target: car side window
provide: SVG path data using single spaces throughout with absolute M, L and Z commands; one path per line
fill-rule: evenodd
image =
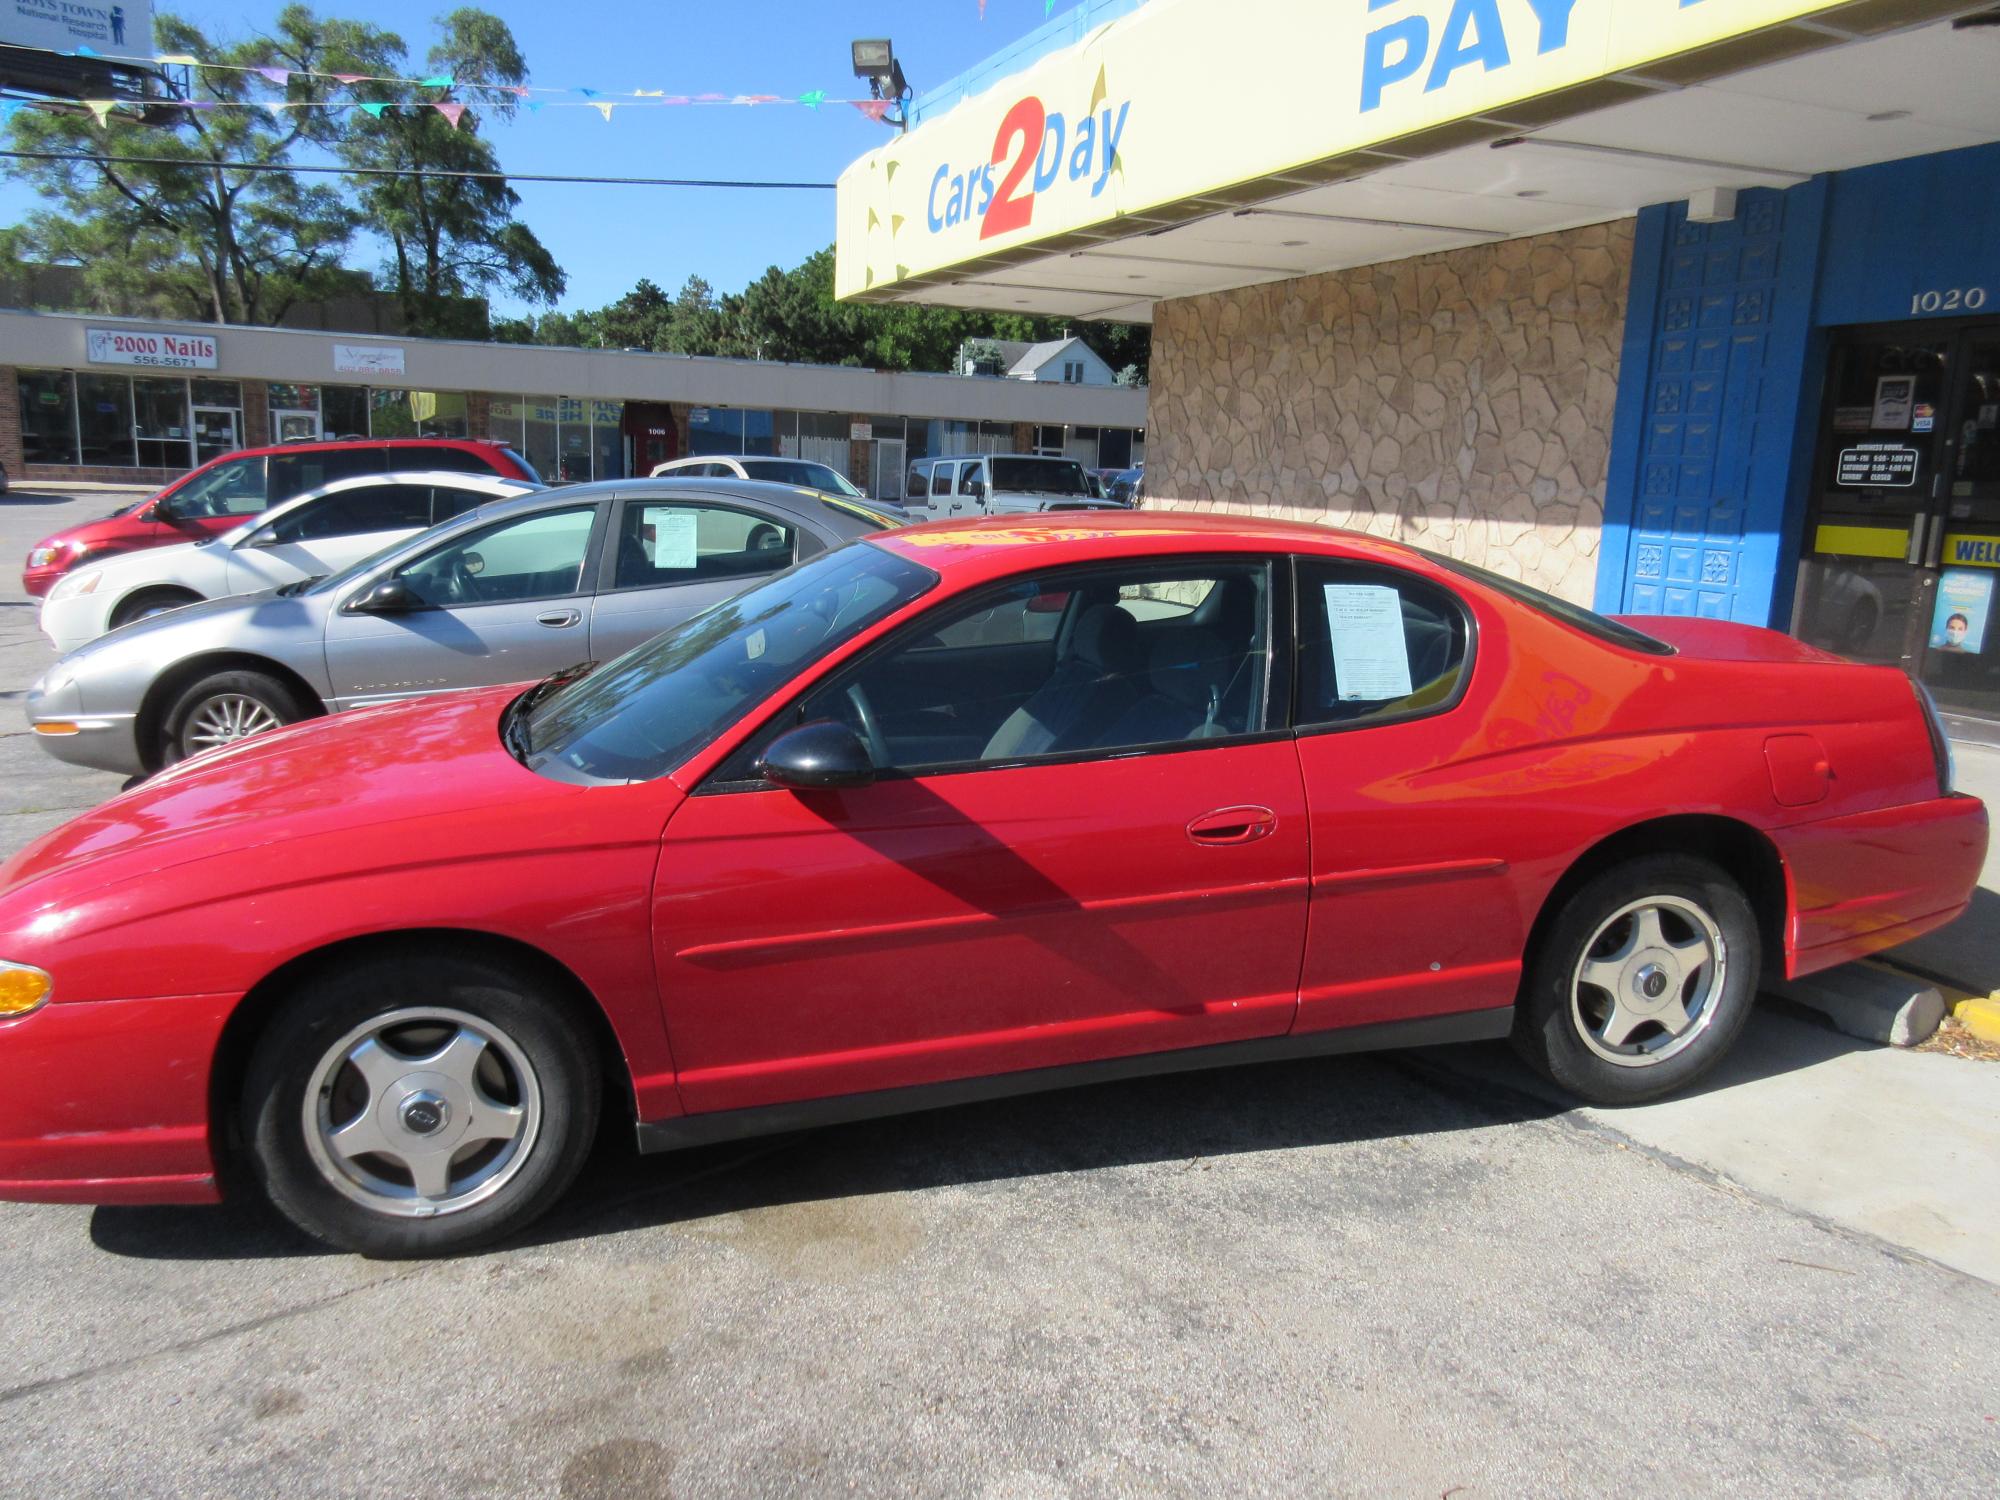
M 388 451 L 388 468 L 417 469 L 452 472 L 491 473 L 496 469 L 478 450 L 449 447 L 399 447 L 392 445 Z
M 269 458 L 268 492 L 271 503 L 275 504 L 341 479 L 386 472 L 389 467 L 384 449 L 376 446 L 357 446 L 295 453 L 275 454 Z
M 431 524 L 431 494 L 429 485 L 375 485 L 339 492 L 303 504 L 266 528 L 271 543 L 293 543 L 393 530 L 421 529 Z
M 460 516 L 497 497 L 481 491 L 463 490 L 441 485 L 433 487 L 430 521 L 433 525 Z
M 725 507 L 697 503 L 630 500 L 623 503 L 616 539 L 612 586 L 616 589 L 663 586 L 753 576 L 781 571 L 795 561 L 797 531 L 774 518 Z
M 959 471 L 957 493 L 964 495 L 971 495 L 979 492 L 981 485 L 982 465 L 977 463 L 969 463 L 962 466 Z
M 948 464 L 940 464 L 932 472 L 930 491 L 931 495 L 949 495 L 952 491 L 955 466 Z
M 396 575 L 421 602 L 443 608 L 528 601 L 577 594 L 597 508 L 588 505 L 500 521 L 453 541 L 404 566 Z
M 1037 759 L 1191 745 L 1261 732 L 1268 722 L 1270 569 L 1261 561 L 1178 564 L 1167 562 L 1059 572 L 1021 579 L 950 606 L 807 698 L 781 727 L 827 718 L 847 724 L 868 746 L 881 769 L 911 773 L 962 770 Z
M 1299 681 L 1296 714 L 1299 727 L 1364 724 L 1434 711 L 1455 702 L 1470 665 L 1471 636 L 1468 610 L 1451 590 L 1391 567 L 1302 559 L 1298 569 Z
M 189 480 L 168 499 L 173 515 L 186 518 L 210 518 L 257 515 L 267 508 L 266 461 L 263 457 L 246 457 L 227 461 Z

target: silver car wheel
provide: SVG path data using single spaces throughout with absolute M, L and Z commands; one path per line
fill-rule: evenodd
M 376 1212 L 399 1217 L 431 1217 L 463 1211 L 498 1194 L 529 1160 L 540 1131 L 543 1107 L 539 1081 L 523 1049 L 499 1027 L 459 1010 L 420 1006 L 377 1016 L 348 1032 L 321 1055 L 303 1102 L 303 1127 L 310 1156 L 327 1182 L 350 1200 Z
M 191 754 L 281 727 L 284 722 L 268 705 L 253 697 L 238 693 L 220 693 L 199 703 L 188 717 L 182 736 L 184 749 Z
M 1592 1053 L 1617 1066 L 1640 1067 L 1661 1063 L 1687 1049 L 1712 1023 L 1727 975 L 1728 947 L 1715 920 L 1695 902 L 1664 894 L 1631 902 L 1603 921 L 1586 945 L 1571 984 L 1570 1012 L 1578 1036 Z

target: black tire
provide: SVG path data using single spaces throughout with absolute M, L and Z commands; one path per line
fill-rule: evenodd
M 518 1232 L 546 1212 L 569 1187 L 592 1147 L 601 1105 L 601 1081 L 592 1044 L 562 1002 L 480 955 L 398 955 L 368 959 L 314 977 L 286 999 L 261 1036 L 248 1066 L 240 1121 L 251 1172 L 275 1208 L 307 1233 L 336 1247 L 379 1258 L 429 1257 L 463 1252 Z M 424 1103 L 420 1089 L 446 1052 L 426 1060 L 421 1054 L 454 1026 L 479 1033 L 506 1080 L 505 1047 L 526 1064 L 528 1082 L 515 1079 L 510 1104 L 526 1121 L 512 1143 L 483 1140 L 474 1132 L 458 1143 L 448 1172 L 464 1174 L 426 1215 L 418 1207 L 414 1170 L 403 1167 L 404 1182 L 392 1182 L 400 1157 L 365 1155 L 342 1162 L 325 1127 L 378 1116 L 404 1129 L 389 1145 L 427 1146 L 405 1123 Z M 416 1020 L 388 1027 L 383 1037 L 418 1037 L 416 1056 L 376 1048 L 392 1068 L 409 1070 L 378 1092 L 346 1058 L 359 1031 L 371 1039 L 386 1017 L 436 1014 L 436 1027 Z M 455 1105 L 459 1112 L 438 1132 L 444 1151 L 454 1146 L 443 1130 L 475 1116 L 465 1096 Z M 481 1161 L 496 1143 L 503 1153 L 517 1144 L 518 1155 Z M 498 1172 L 498 1186 L 476 1184 L 477 1171 Z M 390 1187 L 409 1195 L 399 1204 Z
M 110 616 L 109 627 L 115 629 L 153 615 L 202 601 L 202 596 L 187 590 L 160 588 L 140 591 L 121 601 Z
M 180 694 L 164 719 L 158 749 L 160 765 L 171 765 L 213 745 L 205 739 L 205 710 L 233 703 L 252 702 L 276 722 L 265 729 L 291 724 L 310 716 L 312 710 L 288 684 L 269 674 L 248 668 L 214 673 L 193 683 Z
M 1541 1073 L 1590 1104 L 1634 1104 L 1687 1087 L 1721 1060 L 1742 1029 L 1754 1004 L 1761 968 L 1759 923 L 1740 885 L 1708 860 L 1674 853 L 1631 858 L 1588 881 L 1565 900 L 1530 957 L 1517 1003 L 1512 1040 L 1517 1052 Z M 1650 909 L 1661 943 L 1642 942 L 1634 925 Z M 1713 954 L 1719 937 L 1719 975 L 1706 979 L 1698 961 L 1702 950 Z M 1587 960 L 1599 978 L 1617 975 L 1618 986 L 1601 986 L 1582 979 Z M 1631 996 L 1630 1007 L 1616 1019 L 1616 988 Z M 1646 1019 L 1643 1012 L 1657 1006 L 1666 1019 Z

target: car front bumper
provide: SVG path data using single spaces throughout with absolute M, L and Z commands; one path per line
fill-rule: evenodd
M 78 766 L 129 775 L 142 774 L 146 769 L 139 751 L 135 713 L 88 713 L 83 710 L 79 688 L 58 664 L 30 687 L 26 699 L 26 716 L 33 735 L 42 748 L 57 759 Z
M 0 1026 L 0 1066 L 9 1082 L 0 1092 L 0 1201 L 87 1203 L 205 1203 L 219 1201 L 209 1097 L 212 1063 L 224 1024 L 240 997 L 233 994 L 52 1004 Z

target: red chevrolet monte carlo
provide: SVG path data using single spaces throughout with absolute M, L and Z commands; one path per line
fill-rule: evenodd
M 313 721 L 195 758 L 65 826 L 0 868 L 0 1198 L 93 1202 L 200 1202 L 252 1183 L 312 1234 L 374 1255 L 450 1252 L 519 1228 L 562 1195 L 607 1110 L 657 1149 L 1113 1077 L 1287 1056 L 1509 1035 L 1532 1062 L 1586 1100 L 1625 1103 L 1686 1085 L 1716 1063 L 1744 1023 L 1762 973 L 1819 970 L 1941 926 L 1965 908 L 1988 840 L 1984 806 L 1954 792 L 1938 720 L 1904 674 L 1840 661 L 1772 632 L 1695 619 L 1617 623 L 1413 549 L 1310 526 L 1165 515 L 1099 515 L 913 527 L 826 552 L 592 671 Z

